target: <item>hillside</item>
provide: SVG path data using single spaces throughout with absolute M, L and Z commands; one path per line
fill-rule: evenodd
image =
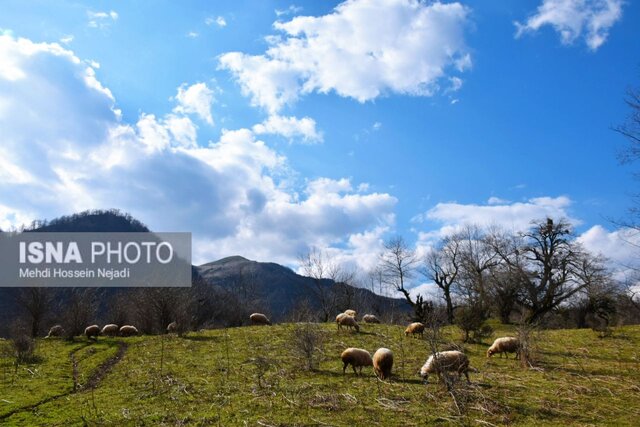
M 258 299 L 261 303 L 261 309 L 267 312 L 275 320 L 286 319 L 301 301 L 305 301 L 314 307 L 318 306 L 317 299 L 314 289 L 318 286 L 313 279 L 299 275 L 290 269 L 275 263 L 265 263 L 252 261 L 240 256 L 232 256 L 196 267 L 196 270 L 205 283 L 222 287 L 244 295 L 245 299 Z M 340 301 L 336 302 L 338 312 L 349 308 L 364 309 L 361 305 L 366 305 L 366 311 L 371 311 L 375 307 L 377 313 L 388 311 L 392 306 L 399 311 L 408 311 L 407 304 L 402 300 L 380 296 L 368 290 L 335 283 L 329 279 L 321 281 L 320 285 L 328 289 L 334 288 L 337 300 L 341 296 Z
M 613 337 L 601 339 L 591 330 L 560 330 L 540 332 L 537 337 L 536 364 L 534 369 L 522 369 L 514 359 L 485 358 L 488 343 L 466 345 L 465 349 L 478 373 L 471 373 L 472 384 L 457 383 L 458 406 L 454 404 L 442 383 L 432 376 L 429 384 L 422 384 L 417 373 L 429 353 L 427 341 L 403 337 L 401 326 L 366 325 L 362 333 L 337 332 L 332 324 L 317 325 L 324 339 L 320 363 L 316 372 L 302 370 L 303 363 L 292 351 L 292 337 L 300 334 L 302 325 L 280 324 L 270 327 L 245 327 L 204 331 L 184 336 L 146 336 L 130 338 L 100 339 L 99 344 L 88 344 L 83 338 L 71 343 L 58 340 L 39 340 L 37 351 L 39 362 L 14 368 L 13 360 L 4 354 L 0 360 L 0 421 L 4 425 L 130 425 L 259 425 L 264 426 L 319 425 L 365 425 L 410 426 L 432 423 L 471 425 L 585 425 L 589 424 L 636 425 L 639 416 L 640 376 L 639 366 L 640 326 L 615 328 Z M 394 375 L 390 381 L 378 381 L 370 368 L 364 368 L 362 376 L 342 372 L 339 353 L 348 346 L 367 348 L 371 352 L 384 345 L 395 353 Z M 440 346 L 459 341 L 460 331 L 449 327 L 444 330 Z M 513 328 L 494 324 L 497 336 L 514 333 Z

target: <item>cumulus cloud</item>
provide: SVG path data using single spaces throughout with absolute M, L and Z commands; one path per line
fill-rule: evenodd
M 334 92 L 341 96 L 353 98 L 361 102 L 372 100 L 386 93 L 395 93 L 429 97 L 438 90 L 440 81 L 448 79 L 453 72 L 460 72 L 470 67 L 471 59 L 464 42 L 464 30 L 468 19 L 469 9 L 459 3 L 426 3 L 415 0 L 349 0 L 337 6 L 332 13 L 320 17 L 298 16 L 286 22 L 275 22 L 274 27 L 281 34 L 268 37 L 269 48 L 263 55 L 252 55 L 239 52 L 228 52 L 219 57 L 220 68 L 229 70 L 240 84 L 243 94 L 251 97 L 252 104 L 275 114 L 286 105 L 296 102 L 301 95 L 315 92 L 322 93 Z
M 516 202 L 512 203 L 496 198 L 490 198 L 487 205 L 475 204 L 462 204 L 453 202 L 445 203 L 439 203 L 433 208 L 426 212 L 415 217 L 413 222 L 422 223 L 428 221 L 433 221 L 441 227 L 437 232 L 421 233 L 423 240 L 429 238 L 440 237 L 450 233 L 465 225 L 494 226 L 498 225 L 512 231 L 523 231 L 530 227 L 532 221 L 547 218 L 565 218 L 575 225 L 580 223 L 578 219 L 572 217 L 570 213 L 571 200 L 565 196 L 545 197 L 533 198 L 523 202 Z
M 388 194 L 358 192 L 348 179 L 316 180 L 296 185 L 286 158 L 268 146 L 250 129 L 227 130 L 207 146 L 198 143 L 197 127 L 187 114 L 207 115 L 188 94 L 191 87 L 180 86 L 176 109 L 163 117 L 143 112 L 135 123 L 123 123 L 111 92 L 96 80 L 94 71 L 71 52 L 55 44 L 36 43 L 6 35 L 0 37 L 0 127 L 3 131 L 0 158 L 0 227 L 18 226 L 34 219 L 50 218 L 86 209 L 117 207 L 132 214 L 156 230 L 191 231 L 194 237 L 194 261 L 202 263 L 237 253 L 255 259 L 293 264 L 298 254 L 310 246 L 347 249 L 354 260 L 364 250 L 359 243 L 372 233 L 393 223 L 396 199 Z
M 543 26 L 550 25 L 560 34 L 562 44 L 571 45 L 579 38 L 583 38 L 589 49 L 595 51 L 606 41 L 610 29 L 622 16 L 623 0 L 544 0 L 535 13 L 530 16 L 525 23 L 515 22 L 517 29 L 516 38 L 526 33 L 538 31 Z
M 179 87 L 176 97 L 178 104 L 174 109 L 175 112 L 187 114 L 195 114 L 212 126 L 214 123 L 211 111 L 211 106 L 214 101 L 214 92 L 204 83 L 197 83 L 190 86 L 184 84 Z
M 597 225 L 592 227 L 578 237 L 578 241 L 588 250 L 594 254 L 598 254 L 608 259 L 613 269 L 618 272 L 618 278 L 622 279 L 625 274 L 630 274 L 637 266 L 640 253 L 640 234 L 637 229 L 625 228 L 613 231 L 609 231 L 600 225 Z
M 317 143 L 323 141 L 323 134 L 316 129 L 316 122 L 312 118 L 306 117 L 299 119 L 295 117 L 290 117 L 275 115 L 271 115 L 263 122 L 253 126 L 253 131 L 257 134 L 274 134 L 282 136 L 286 138 L 291 142 L 298 138 L 305 143 Z

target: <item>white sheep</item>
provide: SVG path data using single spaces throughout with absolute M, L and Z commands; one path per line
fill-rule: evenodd
M 424 331 L 425 327 L 423 323 L 418 322 L 414 322 L 409 325 L 408 326 L 405 330 L 405 336 L 407 336 L 410 334 L 413 336 L 417 334 L 419 334 L 422 338 Z
M 342 327 L 346 327 L 348 329 L 354 328 L 358 333 L 359 331 L 359 326 L 355 318 L 350 316 L 345 313 L 342 313 L 342 315 L 338 315 L 336 319 L 337 324 L 338 326 L 338 330 L 342 329 Z
M 344 365 L 343 368 L 343 374 L 346 373 L 346 369 L 348 365 L 352 365 L 353 370 L 355 374 L 358 374 L 355 367 L 359 367 L 359 372 L 361 375 L 363 366 L 372 366 L 373 362 L 372 358 L 370 354 L 367 350 L 356 348 L 348 348 L 341 353 L 341 359 Z
M 107 336 L 116 336 L 119 330 L 119 326 L 115 324 L 106 324 L 102 329 L 101 334 Z
M 487 351 L 487 358 L 499 352 L 501 359 L 504 353 L 515 353 L 516 360 L 519 356 L 520 349 L 520 345 L 519 340 L 515 337 L 502 337 L 496 339 L 491 346 Z
M 137 335 L 139 334 L 139 333 L 138 329 L 134 326 L 130 325 L 125 325 L 120 328 L 119 332 L 121 336 L 126 337 Z
M 390 349 L 384 348 L 380 348 L 374 353 L 373 360 L 373 365 L 374 371 L 379 378 L 384 380 L 385 379 L 390 378 L 393 364 L 393 354 Z
M 84 334 L 86 335 L 88 339 L 93 339 L 97 340 L 98 337 L 100 333 L 100 329 L 99 326 L 94 324 L 89 326 L 85 328 Z
M 365 323 L 374 323 L 378 324 L 381 323 L 379 319 L 374 315 L 370 314 L 365 314 L 362 319 Z
M 60 325 L 55 325 L 50 328 L 50 329 L 47 336 L 44 338 L 58 337 L 62 336 L 65 332 L 64 328 Z
M 169 324 L 166 329 L 167 333 L 176 333 L 178 328 L 178 326 L 177 322 L 174 321 Z
M 271 323 L 268 318 L 264 314 L 260 313 L 254 313 L 250 315 L 250 319 L 253 325 L 271 325 Z
M 349 310 L 345 310 L 344 313 L 345 314 L 354 318 L 358 317 L 357 316 L 357 312 L 356 311 L 352 309 L 347 309 Z
M 463 352 L 453 350 L 455 351 L 444 351 L 435 353 L 430 356 L 420 370 L 420 375 L 426 383 L 429 374 L 437 374 L 444 371 L 452 371 L 457 372 L 459 377 L 464 373 L 469 383 L 470 381 L 468 371 L 472 370 L 469 366 L 469 359 Z

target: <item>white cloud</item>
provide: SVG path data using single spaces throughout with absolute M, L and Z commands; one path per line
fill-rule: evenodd
M 114 22 L 119 18 L 118 13 L 112 10 L 108 12 L 102 11 L 95 12 L 93 11 L 87 11 L 87 15 L 89 19 L 88 26 L 92 28 L 106 29 Z
M 623 0 L 544 0 L 535 13 L 524 23 L 515 22 L 517 29 L 516 38 L 528 32 L 535 32 L 545 25 L 551 25 L 559 34 L 564 45 L 572 45 L 578 38 L 583 37 L 587 46 L 595 52 L 606 40 L 610 29 L 622 16 Z
M 286 138 L 291 142 L 296 138 L 301 138 L 302 142 L 309 143 L 317 143 L 323 141 L 323 134 L 316 129 L 316 122 L 312 118 L 306 117 L 299 119 L 295 117 L 289 117 L 274 115 L 268 117 L 265 121 L 260 124 L 254 125 L 252 129 L 257 134 L 275 134 L 280 135 Z
M 72 35 L 66 35 L 60 39 L 60 42 L 64 44 L 68 44 L 72 42 L 74 40 L 74 36 Z
M 453 202 L 447 203 L 439 203 L 434 207 L 426 212 L 415 217 L 413 221 L 417 223 L 423 223 L 427 221 L 432 221 L 439 227 L 434 231 L 425 231 L 419 232 L 419 246 L 428 246 L 434 241 L 459 229 L 465 225 L 477 225 L 485 227 L 498 226 L 514 232 L 527 230 L 531 225 L 532 221 L 543 219 L 547 217 L 558 219 L 565 218 L 576 226 L 581 222 L 570 215 L 571 200 L 565 196 L 557 197 L 542 197 L 529 199 L 525 202 L 516 202 L 512 203 L 492 197 L 486 205 L 474 204 L 462 204 Z
M 295 15 L 302 11 L 303 9 L 304 8 L 295 5 L 291 5 L 286 9 L 277 9 L 273 12 L 279 17 L 289 15 Z
M 348 179 L 319 179 L 298 185 L 285 157 L 266 145 L 249 129 L 224 131 L 218 140 L 206 146 L 197 143 L 197 128 L 186 114 L 193 111 L 200 116 L 204 110 L 186 108 L 200 103 L 188 101 L 188 87 L 179 88 L 178 110 L 164 116 L 142 113 L 136 123 L 124 123 L 114 106 L 115 98 L 96 79 L 84 62 L 60 46 L 1 36 L 0 41 L 0 127 L 3 131 L 0 173 L 0 227 L 18 226 L 33 219 L 50 218 L 83 210 L 117 207 L 130 213 L 156 230 L 191 231 L 194 237 L 194 261 L 202 263 L 237 253 L 254 259 L 294 264 L 297 255 L 310 246 L 328 248 L 356 260 L 368 249 L 358 242 L 375 240 L 378 231 L 393 224 L 396 199 L 385 193 L 359 193 Z
M 211 106 L 214 101 L 214 92 L 204 83 L 197 83 L 187 87 L 185 83 L 178 88 L 178 93 L 175 97 L 179 104 L 174 109 L 175 112 L 186 114 L 195 114 L 212 126 L 214 123 L 211 111 Z
M 578 241 L 581 242 L 586 249 L 595 254 L 599 254 L 610 260 L 610 265 L 620 274 L 628 273 L 633 267 L 637 268 L 640 257 L 640 233 L 636 230 L 628 228 L 624 228 L 611 232 L 599 225 L 592 227 L 578 237 Z
M 452 70 L 462 71 L 470 67 L 471 61 L 464 42 L 464 31 L 469 10 L 460 3 L 425 3 L 414 0 L 350 0 L 337 6 L 333 13 L 319 17 L 299 16 L 287 22 L 275 22 L 273 27 L 283 35 L 268 37 L 269 47 L 263 55 L 251 55 L 239 52 L 225 53 L 219 57 L 220 68 L 229 70 L 240 84 L 243 94 L 251 97 L 252 104 L 275 114 L 286 105 L 294 103 L 302 95 L 314 92 L 323 93 L 334 92 L 341 96 L 353 98 L 361 102 L 372 100 L 386 93 L 395 93 L 429 97 L 438 90 L 440 80 L 449 78 Z
M 207 17 L 205 20 L 205 24 L 209 26 L 215 24 L 219 27 L 222 28 L 227 26 L 227 22 L 225 18 L 222 16 L 221 16 L 214 17 Z
M 189 31 L 186 36 L 189 38 L 195 39 L 195 38 L 199 37 L 199 35 L 198 33 L 194 31 Z

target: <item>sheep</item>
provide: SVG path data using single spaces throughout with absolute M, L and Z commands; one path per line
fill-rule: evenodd
M 47 336 L 44 338 L 58 337 L 62 336 L 65 332 L 64 328 L 60 325 L 55 325 L 50 328 L 50 329 Z
M 410 334 L 413 336 L 417 334 L 419 334 L 422 338 L 424 331 L 425 327 L 423 323 L 418 322 L 414 322 L 409 325 L 405 330 L 405 336 L 407 336 Z
M 349 329 L 351 328 L 355 328 L 356 332 L 359 332 L 359 326 L 356 320 L 352 317 L 344 313 L 341 314 L 343 315 L 338 315 L 336 319 L 337 324 L 338 326 L 338 330 L 342 329 L 343 326 Z
M 260 313 L 254 313 L 250 315 L 250 319 L 253 325 L 271 325 L 271 323 L 269 320 L 264 314 Z
M 381 323 L 379 319 L 374 315 L 370 314 L 367 314 L 363 316 L 362 320 L 366 323 Z
M 352 365 L 353 370 L 355 374 L 359 374 L 356 371 L 356 367 L 359 367 L 359 372 L 361 375 L 363 366 L 372 366 L 373 362 L 372 358 L 370 354 L 367 350 L 356 348 L 348 348 L 341 353 L 341 359 L 344 364 L 343 369 L 343 374 L 347 373 L 346 372 L 347 365 Z
M 468 383 L 470 383 L 468 372 L 470 370 L 476 371 L 474 369 L 469 367 L 469 362 L 468 358 L 463 352 L 453 350 L 455 351 L 444 351 L 435 353 L 430 356 L 420 370 L 420 375 L 423 379 L 427 383 L 428 375 L 445 371 L 453 371 L 457 372 L 459 377 L 463 372 L 465 375 Z
M 390 349 L 384 348 L 380 348 L 374 353 L 373 360 L 373 365 L 374 371 L 379 378 L 384 380 L 391 377 L 391 371 L 393 364 L 393 354 Z
M 127 325 L 125 325 L 120 328 L 119 332 L 121 336 L 126 337 L 137 335 L 138 335 L 139 331 L 138 330 L 135 326 Z
M 119 330 L 119 326 L 115 324 L 107 324 L 102 328 L 101 335 L 110 336 L 116 336 Z
M 99 326 L 94 324 L 85 328 L 84 334 L 86 335 L 88 339 L 92 339 L 97 340 L 98 337 L 100 333 L 100 329 Z
M 496 339 L 491 346 L 487 351 L 487 357 L 493 357 L 491 356 L 499 352 L 501 359 L 504 353 L 515 353 L 516 360 L 519 356 L 520 349 L 520 345 L 519 340 L 515 337 L 502 337 Z
M 174 321 L 169 324 L 166 329 L 167 333 L 173 333 L 177 332 L 178 326 L 177 322 Z
M 357 312 L 356 311 L 352 309 L 347 309 L 349 310 L 345 310 L 344 313 L 345 314 L 354 318 L 358 317 L 357 316 Z

